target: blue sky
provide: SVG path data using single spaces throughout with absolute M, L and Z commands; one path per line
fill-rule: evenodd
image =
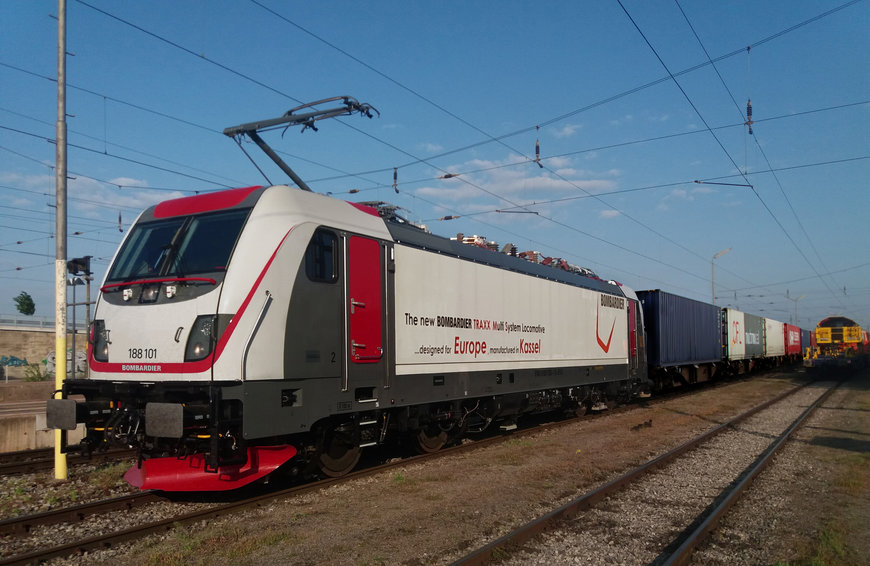
M 787 322 L 811 328 L 824 317 L 839 313 L 870 327 L 870 4 L 866 1 L 776 1 L 424 2 L 279 2 L 275 0 L 117 2 L 68 0 L 69 257 L 91 255 L 100 280 L 123 233 L 142 208 L 164 199 L 230 187 L 268 184 L 233 141 L 220 133 L 225 127 L 277 116 L 302 103 L 345 94 L 371 104 L 382 114 L 372 120 L 355 116 L 320 122 L 318 131 L 270 132 L 263 136 L 315 191 L 354 201 L 386 200 L 403 208 L 402 214 L 441 235 L 473 234 L 579 264 L 638 289 L 656 288 L 710 302 L 713 255 L 731 249 L 715 261 L 716 303 Z M 0 13 L 0 313 L 15 314 L 13 299 L 22 289 L 34 296 L 38 315 L 51 317 L 54 307 L 54 186 L 57 46 L 56 1 L 3 0 Z M 288 180 L 254 145 L 244 145 L 274 184 Z M 753 102 L 753 136 L 744 125 L 747 98 Z M 543 168 L 533 162 L 538 141 Z M 393 189 L 393 168 L 398 168 L 398 194 Z

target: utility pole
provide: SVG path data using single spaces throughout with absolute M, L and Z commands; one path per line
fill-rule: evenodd
M 63 398 L 62 388 L 66 372 L 66 320 L 67 300 L 66 295 L 67 199 L 67 161 L 66 92 L 66 0 L 58 0 L 58 42 L 56 152 L 56 250 L 55 273 L 56 307 L 55 320 L 56 357 L 55 378 L 56 399 Z M 66 480 L 68 472 L 66 454 L 62 451 L 66 443 L 66 431 L 58 429 L 55 432 L 55 479 Z
M 730 252 L 732 248 L 729 248 L 721 251 L 712 256 L 711 265 L 711 301 L 714 306 L 716 304 L 715 299 L 716 299 L 715 292 L 715 260 L 726 254 Z

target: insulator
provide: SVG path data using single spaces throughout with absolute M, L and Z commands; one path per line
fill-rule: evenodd
M 747 100 L 747 105 L 746 112 L 747 118 L 751 120 L 752 116 L 752 109 L 751 100 Z
M 393 176 L 393 185 L 394 191 L 398 194 L 399 192 L 397 186 L 397 169 L 398 168 L 394 167 Z

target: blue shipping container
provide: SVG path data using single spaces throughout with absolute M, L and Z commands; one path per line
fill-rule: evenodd
M 800 329 L 801 337 L 801 351 L 802 355 L 806 353 L 806 349 L 812 346 L 811 340 L 812 330 Z
M 650 365 L 658 367 L 666 367 L 719 362 L 723 354 L 722 345 L 721 312 L 719 307 L 659 290 L 637 291 L 642 307 L 647 337 L 647 358 Z

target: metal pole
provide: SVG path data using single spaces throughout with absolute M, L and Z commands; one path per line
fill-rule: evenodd
M 91 283 L 92 277 L 88 274 L 85 275 L 86 287 L 86 293 L 87 297 L 86 304 L 86 325 L 85 329 L 86 331 L 86 339 L 88 338 L 90 331 L 90 312 L 91 290 Z M 84 377 L 89 379 L 89 362 L 86 361 L 85 368 L 85 373 Z M 88 350 L 89 346 L 85 349 Z
M 732 247 L 717 253 L 712 257 L 711 264 L 711 296 L 712 303 L 715 307 L 715 260 L 722 256 L 731 251 Z
M 715 255 L 711 261 L 711 297 L 712 305 L 716 306 L 715 305 Z
M 69 374 L 72 379 L 76 379 L 76 335 L 77 331 L 76 320 L 76 287 L 77 283 L 75 277 L 71 278 L 72 286 L 72 294 L 73 298 L 72 307 L 72 326 L 71 343 L 72 357 L 70 365 L 71 365 L 71 370 Z
M 58 87 L 57 98 L 56 149 L 56 254 L 55 269 L 56 307 L 55 320 L 56 359 L 55 378 L 56 398 L 63 398 L 62 390 L 66 369 L 66 255 L 67 233 L 67 178 L 66 101 L 65 63 L 66 45 L 66 0 L 58 0 L 58 56 L 57 79 Z M 67 479 L 67 459 L 63 451 L 66 441 L 66 431 L 57 428 L 55 432 L 55 478 L 59 480 Z

